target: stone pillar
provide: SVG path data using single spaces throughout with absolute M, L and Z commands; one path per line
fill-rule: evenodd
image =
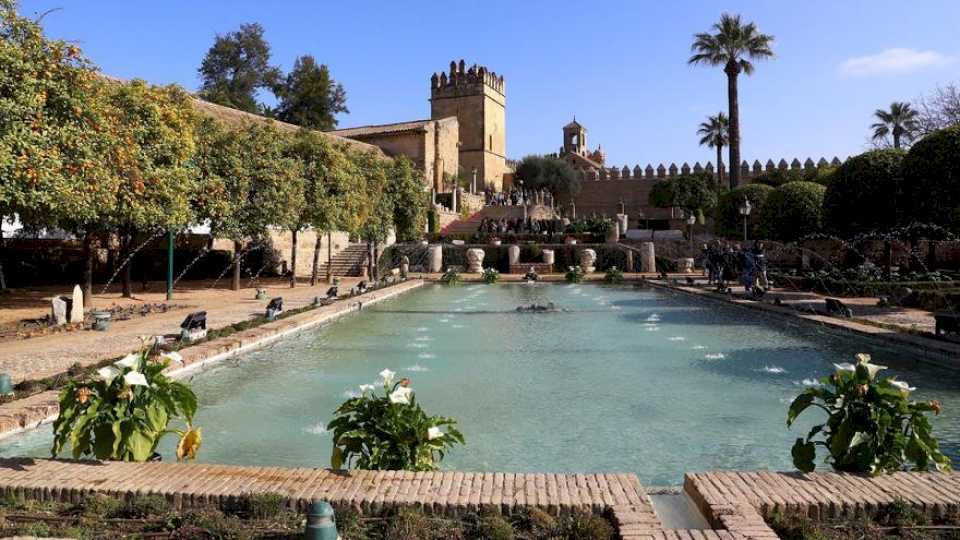
M 512 245 L 508 247 L 508 264 L 511 266 L 515 265 L 519 263 L 520 255 L 520 247 L 517 245 Z
M 543 260 L 544 264 L 548 264 L 552 265 L 555 264 L 555 254 L 553 250 L 548 249 L 544 249 L 542 253 L 543 253 Z
M 634 254 L 632 250 L 628 249 L 625 254 L 626 261 L 624 271 L 627 272 L 634 272 Z
M 617 215 L 617 223 L 619 227 L 619 231 L 620 235 L 624 235 L 625 237 L 629 224 L 628 215 L 622 213 Z
M 72 294 L 72 301 L 70 315 L 70 323 L 82 323 L 84 319 L 84 300 L 82 291 L 79 285 L 75 285 Z
M 655 254 L 655 247 L 653 242 L 643 242 L 640 244 L 641 258 L 641 266 L 640 271 L 644 273 L 656 273 Z
M 613 225 L 606 235 L 606 243 L 618 243 L 620 234 L 619 229 L 619 223 L 615 221 Z
M 452 211 L 454 212 L 458 212 L 458 197 L 459 187 L 455 186 L 452 192 Z
M 442 246 L 435 245 L 429 247 L 428 250 L 429 272 L 434 273 L 442 272 L 443 266 Z
M 485 254 L 484 250 L 477 248 L 471 248 L 466 251 L 466 257 L 468 264 L 467 273 L 479 273 L 483 271 L 483 265 L 482 265 Z

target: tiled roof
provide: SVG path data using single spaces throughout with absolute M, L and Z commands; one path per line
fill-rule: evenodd
M 435 120 L 426 119 L 422 120 L 386 124 L 361 126 L 330 131 L 328 133 L 344 137 L 352 138 L 386 134 L 391 134 L 414 131 L 425 131 L 428 124 Z

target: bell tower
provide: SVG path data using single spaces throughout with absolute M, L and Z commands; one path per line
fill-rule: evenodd
M 577 122 L 574 115 L 574 120 L 563 127 L 563 149 L 562 154 L 568 154 L 572 153 L 580 155 L 586 155 L 587 151 L 586 128 Z
M 472 171 L 476 168 L 478 188 L 492 188 L 499 191 L 502 187 L 503 177 L 507 170 L 506 161 L 505 87 L 504 77 L 482 66 L 474 65 L 467 68 L 463 59 L 458 62 L 451 61 L 448 72 L 434 73 L 431 79 L 431 119 L 457 117 L 459 126 L 459 152 L 460 174 L 468 180 L 472 178 Z

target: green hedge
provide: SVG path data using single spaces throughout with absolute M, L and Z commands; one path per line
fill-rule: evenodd
M 845 238 L 873 231 L 886 231 L 895 227 L 898 220 L 898 197 L 901 187 L 901 166 L 906 152 L 896 149 L 885 149 L 869 151 L 849 159 L 837 169 L 824 195 L 823 206 L 824 227 L 833 234 Z
M 928 135 L 913 145 L 904 159 L 903 164 L 904 187 L 902 204 L 905 211 L 905 217 L 911 217 L 921 221 L 935 223 L 955 232 L 960 232 L 960 126 L 954 126 Z
M 771 272 L 768 277 L 778 286 L 837 295 L 858 297 L 871 296 L 893 295 L 907 288 L 918 292 L 926 290 L 935 291 L 956 288 L 960 288 L 960 281 L 898 281 L 880 281 L 872 282 L 845 280 L 824 279 L 801 276 L 792 276 Z
M 960 287 L 954 288 L 917 291 L 915 295 L 917 307 L 929 311 L 953 311 L 960 310 Z
M 804 181 L 796 181 L 787 183 L 777 188 L 767 196 L 759 215 L 758 236 L 773 240 L 793 241 L 808 235 L 820 232 L 822 228 L 823 199 L 826 188 L 820 184 Z

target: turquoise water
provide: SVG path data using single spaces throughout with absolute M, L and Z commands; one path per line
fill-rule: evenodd
M 251 465 L 328 466 L 331 438 L 324 428 L 334 409 L 363 383 L 373 383 L 384 367 L 410 378 L 426 412 L 456 417 L 468 443 L 449 454 L 443 468 L 477 471 L 633 471 L 648 485 L 679 484 L 684 472 L 717 469 L 790 469 L 790 445 L 817 417 L 815 412 L 789 432 L 783 423 L 788 402 L 809 383 L 832 370 L 832 363 L 852 361 L 853 353 L 871 350 L 865 343 L 736 308 L 650 290 L 589 285 L 429 285 L 317 329 L 192 376 L 192 384 L 202 401 L 196 424 L 203 426 L 204 440 L 200 461 Z M 917 398 L 943 400 L 946 412 L 935 421 L 937 432 L 952 457 L 960 453 L 960 376 L 929 366 L 916 366 L 908 352 L 874 351 L 874 359 L 918 388 Z M 0 444 L 0 455 L 45 455 L 49 447 L 50 427 Z M 546 314 L 518 314 L 515 307 L 551 301 L 570 312 Z M 163 446 L 165 458 L 172 456 L 173 439 Z

